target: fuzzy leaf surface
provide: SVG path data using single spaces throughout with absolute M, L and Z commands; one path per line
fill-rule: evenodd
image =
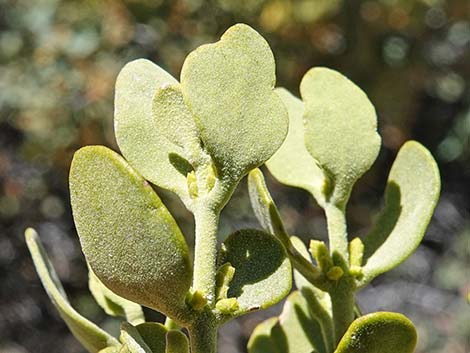
M 172 191 L 183 197 L 187 196 L 186 177 L 172 163 L 170 155 L 181 155 L 181 148 L 172 143 L 161 134 L 161 130 L 157 127 L 152 110 L 154 97 L 158 89 L 165 85 L 179 83 L 169 73 L 150 61 L 142 59 L 138 59 L 125 65 L 118 75 L 116 83 L 114 121 L 116 138 L 121 151 L 130 164 L 135 168 L 148 180 L 161 187 Z
M 391 169 L 388 179 L 385 194 L 385 206 L 374 227 L 364 240 L 365 250 L 364 256 L 367 261 L 363 268 L 364 277 L 361 286 L 365 285 L 373 278 L 397 266 L 410 256 L 418 246 L 422 239 L 437 203 L 440 191 L 440 179 L 438 167 L 430 152 L 422 145 L 414 141 L 409 141 L 402 146 Z
M 283 246 L 275 237 L 261 230 L 245 229 L 231 234 L 223 243 L 219 256 L 218 263 L 222 265 L 228 262 L 235 268 L 234 276 L 230 283 L 227 295 L 228 298 L 236 297 L 240 308 L 233 315 L 240 315 L 253 310 L 264 309 L 279 302 L 289 291 L 292 285 L 291 272 L 291 266 Z
M 371 166 L 377 157 L 380 147 L 381 139 L 377 132 L 377 121 L 375 109 L 363 91 L 343 75 L 333 70 L 319 67 L 310 69 L 302 79 L 300 87 L 301 96 L 305 104 L 305 144 L 312 157 L 317 161 L 328 177 L 332 194 L 330 202 L 341 205 L 346 203 L 353 185 Z
M 323 172 L 305 146 L 303 117 L 304 113 L 304 105 L 302 101 L 283 88 L 276 88 L 276 92 L 282 100 L 288 110 L 289 118 L 289 128 L 287 136 L 280 148 L 276 152 L 265 164 L 273 176 L 280 182 L 284 184 L 304 189 L 311 193 L 321 206 L 324 202 L 323 188 L 326 182 Z
M 286 109 L 273 88 L 275 84 L 275 72 L 274 57 L 266 40 L 248 25 L 238 24 L 229 28 L 218 42 L 201 46 L 188 55 L 183 65 L 181 79 L 183 95 L 198 124 L 204 146 L 212 157 L 221 175 L 228 175 L 231 179 L 238 180 L 250 170 L 260 165 L 270 158 L 282 143 L 288 131 L 288 118 Z
M 335 353 L 410 353 L 414 352 L 417 340 L 417 334 L 414 326 L 411 321 L 402 314 L 387 312 L 377 312 L 360 317 L 355 320 L 350 326 L 337 346 Z
M 142 338 L 145 343 L 150 349 L 152 353 L 165 353 L 166 345 L 166 334 L 168 333 L 168 329 L 163 325 L 159 323 L 153 322 L 146 322 L 136 326 L 137 331 Z
M 87 146 L 75 153 L 70 172 L 70 189 L 73 214 L 83 251 L 93 271 L 104 284 L 115 293 L 127 299 L 163 312 L 177 315 L 184 304 L 184 298 L 190 286 L 191 280 L 191 268 L 188 248 L 184 238 L 175 221 L 152 188 L 143 178 L 132 169 L 122 157 L 104 146 Z
M 188 353 L 190 352 L 188 339 L 185 334 L 178 330 L 170 330 L 166 335 L 166 349 L 165 353 Z
M 36 270 L 47 293 L 52 302 L 76 339 L 91 353 L 95 353 L 111 347 L 118 347 L 119 343 L 116 339 L 74 310 L 68 301 L 66 294 L 50 261 L 46 253 L 39 240 L 37 232 L 30 228 L 25 231 L 26 242 L 34 263 Z

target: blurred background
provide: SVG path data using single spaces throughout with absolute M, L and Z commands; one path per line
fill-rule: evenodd
M 349 229 L 354 236 L 366 233 L 381 204 L 387 173 L 399 147 L 408 139 L 416 139 L 428 147 L 438 161 L 442 175 L 442 192 L 440 201 L 424 240 L 417 252 L 400 267 L 377 279 L 359 295 L 358 301 L 364 312 L 387 310 L 406 313 L 417 326 L 420 338 L 418 352 L 470 353 L 470 308 L 465 299 L 470 287 L 470 2 L 466 0 L 183 0 L 83 0 L 0 0 L 0 353 L 78 353 L 84 351 L 71 335 L 47 297 L 37 277 L 23 239 L 24 227 L 33 226 L 38 229 L 73 305 L 80 313 L 116 333 L 119 321 L 107 318 L 91 297 L 87 288 L 87 271 L 72 221 L 67 182 L 68 169 L 74 151 L 87 144 L 102 144 L 117 150 L 113 129 L 113 92 L 116 75 L 126 62 L 139 57 L 150 58 L 178 78 L 184 57 L 200 44 L 217 40 L 223 31 L 236 22 L 244 22 L 254 27 L 268 40 L 276 57 L 278 84 L 297 93 L 301 77 L 312 66 L 329 66 L 347 75 L 367 93 L 377 109 L 383 146 L 376 164 L 356 186 L 348 207 Z M 269 186 L 290 232 L 305 238 L 326 239 L 324 214 L 306 192 L 283 186 L 268 176 Z M 223 327 L 220 339 L 220 353 L 244 352 L 250 332 L 260 320 L 278 314 L 280 305 L 267 311 L 248 315 Z M 258 226 L 247 199 L 246 182 L 242 183 L 222 215 L 221 240 L 235 229 Z M 193 222 L 190 215 L 172 194 L 159 190 L 192 245 L 193 241 Z M 147 318 L 159 320 L 159 316 L 147 310 Z

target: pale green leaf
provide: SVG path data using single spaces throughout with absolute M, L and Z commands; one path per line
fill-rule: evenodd
M 121 332 L 120 339 L 129 352 L 130 353 L 153 353 L 152 351 L 141 336 L 139 332 L 135 327 L 128 323 L 123 322 L 121 326 Z
M 397 266 L 413 253 L 421 241 L 438 200 L 440 189 L 440 179 L 438 167 L 432 156 L 426 148 L 414 141 L 409 141 L 403 145 L 398 154 L 389 174 L 385 196 L 385 206 L 374 227 L 364 240 L 364 256 L 366 263 L 363 268 L 364 279 L 360 282 L 362 286 L 378 275 L 387 271 Z
M 320 205 L 324 205 L 324 197 L 323 190 L 326 185 L 326 181 L 323 172 L 316 162 L 307 150 L 304 140 L 304 126 L 303 122 L 304 106 L 303 102 L 285 89 L 277 87 L 276 92 L 281 98 L 288 110 L 289 116 L 289 130 L 286 138 L 281 146 L 277 151 L 266 163 L 266 165 L 273 176 L 280 182 L 284 184 L 304 189 L 310 192 L 315 198 Z
M 179 83 L 164 86 L 157 90 L 156 94 L 153 101 L 153 114 L 155 121 L 155 126 L 170 142 L 183 148 L 189 148 L 195 145 L 199 147 L 198 129 L 191 112 L 184 102 Z
M 275 237 L 260 230 L 249 229 L 238 231 L 230 235 L 223 243 L 218 260 L 219 266 L 229 262 L 235 269 L 234 275 L 227 294 L 228 298 L 236 297 L 240 308 L 233 315 L 239 315 L 253 310 L 264 309 L 279 302 L 291 290 L 291 267 L 283 246 Z
M 136 328 L 143 340 L 153 353 L 165 353 L 166 345 L 166 336 L 168 329 L 163 325 L 159 323 L 153 322 L 147 322 L 136 326 Z
M 70 178 L 71 203 L 75 222 L 84 254 L 93 271 L 104 284 L 115 293 L 129 300 L 172 315 L 180 315 L 184 304 L 184 299 L 191 282 L 191 268 L 188 248 L 184 238 L 175 221 L 152 188 L 146 181 L 131 168 L 123 158 L 111 150 L 101 146 L 91 146 L 80 149 L 75 155 L 71 165 Z
M 116 82 L 115 103 L 115 133 L 120 150 L 129 162 L 133 166 L 148 180 L 161 187 L 175 192 L 184 199 L 187 195 L 186 174 L 180 172 L 172 159 L 177 159 L 182 153 L 181 148 L 172 143 L 162 135 L 156 124 L 152 111 L 154 97 L 158 89 L 165 85 L 172 84 L 178 84 L 176 80 L 168 73 L 150 61 L 142 59 L 138 59 L 125 65 L 119 74 Z
M 320 327 L 315 319 L 311 317 L 307 303 L 298 290 L 289 295 L 284 305 L 281 315 L 277 318 L 272 318 L 265 321 L 256 327 L 251 336 L 248 345 L 248 349 L 249 353 L 283 353 L 287 352 L 298 353 L 326 353 L 322 339 Z
M 166 335 L 166 349 L 165 353 L 189 353 L 189 343 L 188 339 L 185 334 L 178 330 L 170 330 Z
M 306 73 L 302 80 L 300 87 L 301 95 L 305 105 L 305 142 L 307 149 L 328 176 L 330 185 L 326 187 L 328 201 L 340 205 L 344 205 L 349 197 L 353 184 L 360 177 L 371 167 L 379 152 L 381 140 L 377 132 L 377 121 L 375 109 L 363 91 L 348 79 L 336 71 L 325 68 L 313 68 Z
M 32 228 L 28 228 L 25 233 L 26 241 L 28 248 L 30 252 L 36 269 L 42 283 L 49 297 L 59 312 L 60 315 L 67 325 L 75 337 L 89 352 L 94 353 L 110 347 L 118 347 L 119 343 L 116 339 L 82 316 L 71 307 L 64 290 L 52 265 L 46 253 L 39 240 L 37 233 Z
M 411 321 L 401 314 L 386 312 L 378 312 L 359 317 L 350 326 L 338 345 L 334 353 L 413 353 L 417 340 L 417 333 Z
M 106 287 L 93 272 L 89 265 L 89 288 L 93 296 L 98 303 L 108 315 L 125 317 L 130 324 L 136 325 L 145 322 L 144 314 L 140 305 L 123 298 L 119 296 Z
M 278 317 L 272 317 L 260 323 L 254 330 L 251 335 L 247 345 L 248 353 L 285 353 L 287 348 L 286 345 L 286 339 L 278 324 Z
M 219 42 L 202 46 L 189 54 L 184 63 L 181 74 L 181 84 L 184 98 L 193 114 L 200 129 L 201 137 L 205 147 L 214 160 L 221 175 L 236 181 L 250 170 L 262 164 L 273 155 L 282 143 L 287 133 L 288 125 L 287 111 L 278 95 L 273 90 L 275 82 L 275 68 L 273 55 L 265 39 L 249 26 L 242 24 L 237 24 L 226 31 Z

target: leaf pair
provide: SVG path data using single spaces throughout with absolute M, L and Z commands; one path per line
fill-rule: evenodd
M 240 24 L 229 28 L 219 42 L 201 46 L 189 55 L 183 65 L 180 83 L 159 67 L 147 60 L 136 60 L 126 65 L 119 74 L 116 85 L 115 129 L 118 143 L 124 156 L 146 179 L 164 188 L 174 191 L 188 204 L 191 197 L 187 183 L 187 174 L 194 170 L 207 168 L 207 164 L 214 163 L 218 177 L 232 184 L 237 181 L 249 171 L 265 162 L 280 146 L 287 132 L 288 121 L 285 107 L 273 90 L 275 79 L 274 57 L 267 43 L 258 33 L 248 26 Z M 207 152 L 210 156 L 211 162 L 204 157 Z
M 312 193 L 320 205 L 324 207 L 327 202 L 342 207 L 346 204 L 354 182 L 368 170 L 377 157 L 380 146 L 380 138 L 376 131 L 377 122 L 375 110 L 365 94 L 349 80 L 337 72 L 326 68 L 313 68 L 306 73 L 302 80 L 300 87 L 303 103 L 284 89 L 278 89 L 278 93 L 289 110 L 289 133 L 284 143 L 278 151 L 267 163 L 270 172 L 280 181 L 286 184 L 303 188 Z
M 313 68 L 305 75 L 301 84 L 301 92 L 304 103 L 281 88 L 278 92 L 289 110 L 290 131 L 283 145 L 266 164 L 271 173 L 282 183 L 303 188 L 310 192 L 321 206 L 325 208 L 332 204 L 343 208 L 348 198 L 354 182 L 369 168 L 376 158 L 380 144 L 380 139 L 376 132 L 376 119 L 374 109 L 364 93 L 350 81 L 338 73 L 324 68 Z M 400 150 L 390 172 L 385 193 L 385 206 L 371 232 L 363 239 L 365 248 L 364 260 L 363 277 L 358 285 L 362 287 L 376 276 L 391 269 L 405 260 L 417 247 L 423 236 L 437 202 L 440 188 L 440 181 L 438 168 L 431 154 L 419 143 L 411 141 L 404 144 Z M 269 204 L 260 207 L 268 210 Z M 262 224 L 267 222 L 263 216 Z M 268 190 L 259 190 L 261 194 Z

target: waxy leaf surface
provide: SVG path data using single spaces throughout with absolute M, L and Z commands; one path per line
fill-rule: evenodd
M 198 124 L 205 147 L 214 160 L 220 173 L 236 180 L 240 178 L 250 170 L 260 165 L 270 158 L 279 147 L 287 134 L 288 124 L 287 112 L 281 100 L 273 89 L 275 82 L 275 68 L 273 55 L 266 41 L 252 28 L 243 24 L 237 24 L 227 30 L 219 42 L 201 46 L 188 55 L 183 65 L 181 79 L 183 95 Z
M 97 302 L 108 315 L 125 317 L 130 324 L 136 325 L 144 322 L 145 320 L 143 311 L 140 305 L 119 296 L 106 287 L 93 272 L 89 266 L 89 288 L 93 296 Z
M 75 154 L 70 171 L 70 186 L 73 215 L 84 253 L 93 271 L 104 284 L 115 293 L 127 299 L 163 312 L 178 315 L 191 282 L 191 269 L 188 249 L 182 234 L 173 218 L 149 184 L 129 166 L 123 158 L 111 150 L 101 146 L 90 146 L 81 149 Z
M 49 297 L 59 312 L 60 315 L 67 325 L 76 339 L 91 353 L 95 353 L 107 348 L 114 347 L 118 347 L 119 343 L 116 339 L 82 316 L 71 307 L 64 290 L 52 265 L 45 251 L 40 242 L 37 234 L 33 229 L 29 228 L 25 233 L 27 245 L 33 259 L 36 270 L 45 289 Z
M 280 148 L 277 151 L 266 163 L 266 165 L 273 176 L 280 182 L 284 184 L 304 189 L 310 192 L 321 206 L 324 202 L 323 189 L 325 185 L 325 177 L 322 171 L 305 146 L 303 117 L 304 111 L 304 105 L 302 101 L 283 88 L 279 88 L 275 91 L 280 97 L 288 110 L 289 118 L 289 128 L 287 136 Z
M 157 127 L 152 110 L 154 97 L 158 89 L 165 85 L 178 83 L 171 75 L 150 61 L 142 59 L 138 59 L 125 65 L 119 74 L 116 82 L 115 103 L 115 132 L 118 144 L 122 153 L 133 167 L 137 169 L 146 179 L 163 188 L 173 191 L 183 198 L 187 195 L 186 174 L 182 174 L 172 163 L 170 156 L 181 154 L 181 149 L 162 135 L 161 130 Z
M 305 142 L 307 149 L 328 176 L 330 185 L 328 188 L 333 192 L 329 201 L 339 205 L 345 205 L 355 181 L 367 171 L 375 160 L 379 152 L 381 139 L 377 132 L 377 121 L 375 109 L 363 91 L 348 79 L 336 71 L 325 68 L 312 68 L 303 77 L 300 87 L 301 95 L 305 105 Z
M 417 340 L 417 333 L 411 321 L 401 314 L 386 312 L 378 312 L 359 317 L 350 326 L 337 346 L 335 353 L 413 353 Z
M 219 266 L 228 262 L 236 269 L 229 286 L 227 298 L 237 298 L 239 309 L 234 315 L 240 315 L 247 312 L 259 309 L 264 309 L 279 302 L 289 291 L 291 287 L 291 267 L 283 246 L 275 237 L 261 230 L 248 229 L 238 231 L 230 235 L 223 243 L 218 260 Z
M 363 268 L 364 279 L 361 283 L 361 287 L 369 282 L 372 278 L 397 266 L 413 253 L 421 241 L 438 200 L 440 189 L 440 179 L 438 167 L 432 156 L 426 148 L 414 141 L 409 141 L 402 146 L 391 169 L 388 179 L 385 194 L 385 206 L 374 227 L 364 240 L 364 256 L 366 263 Z

